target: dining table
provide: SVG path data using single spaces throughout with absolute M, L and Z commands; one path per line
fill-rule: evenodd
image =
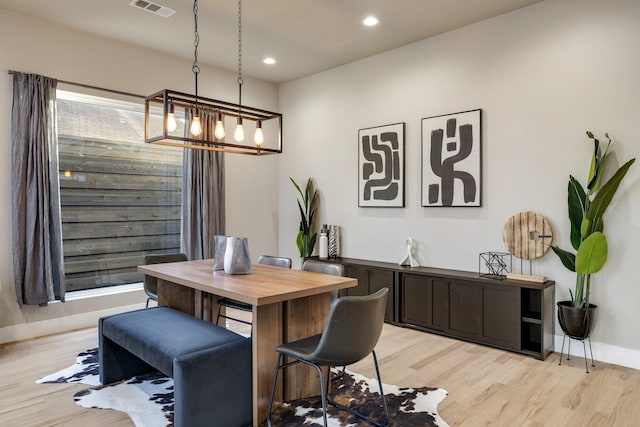
M 137 266 L 138 271 L 156 278 L 158 283 L 158 304 L 173 308 L 211 322 L 216 323 L 219 306 L 217 302 L 221 298 L 229 298 L 252 305 L 252 378 L 253 426 L 259 426 L 266 419 L 274 376 L 277 357 L 276 346 L 322 332 L 330 309 L 331 293 L 343 289 L 357 286 L 357 279 L 259 264 L 253 264 L 251 274 L 228 274 L 221 270 L 214 271 L 214 259 L 207 259 Z M 318 375 L 306 365 L 299 364 L 288 369 L 279 377 L 275 392 L 275 402 L 287 401 L 321 394 Z

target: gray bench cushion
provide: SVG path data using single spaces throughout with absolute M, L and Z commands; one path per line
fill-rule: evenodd
M 118 314 L 100 319 L 101 334 L 167 375 L 173 378 L 173 362 L 176 357 L 197 351 L 247 339 L 233 332 L 181 312 L 161 306 Z

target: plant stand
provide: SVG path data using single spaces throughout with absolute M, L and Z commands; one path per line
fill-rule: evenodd
M 565 334 L 564 333 L 559 365 L 563 364 L 562 363 L 562 357 L 564 348 L 565 340 L 568 336 L 569 340 L 568 347 L 568 351 L 566 360 L 570 360 L 570 344 L 572 339 L 574 340 L 581 341 L 583 346 L 585 365 L 586 369 L 586 373 L 589 373 L 587 358 L 585 341 L 588 340 L 589 344 L 590 351 L 591 357 L 592 367 L 596 366 L 594 362 L 591 344 L 590 337 L 582 338 L 575 337 Z

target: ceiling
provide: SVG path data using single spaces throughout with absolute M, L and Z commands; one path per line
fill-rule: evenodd
M 536 3 L 542 0 L 259 0 L 245 0 L 242 4 L 242 66 L 243 74 L 278 83 L 289 81 L 370 56 Z M 177 11 L 171 17 L 165 18 L 130 5 L 130 0 L 0 0 L 0 7 L 47 19 L 63 25 L 193 60 L 194 48 L 193 2 L 189 0 L 151 0 Z M 200 38 L 198 53 L 198 62 L 236 71 L 238 64 L 238 6 L 236 0 L 198 0 L 198 27 Z M 360 23 L 367 15 L 376 15 L 381 21 L 376 27 L 365 27 Z M 261 62 L 268 55 L 279 61 L 274 65 L 266 65 Z

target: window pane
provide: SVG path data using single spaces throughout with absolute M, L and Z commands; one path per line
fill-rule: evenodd
M 148 253 L 180 252 L 180 228 L 183 149 L 144 143 L 144 102 L 129 102 L 59 91 L 57 100 L 61 205 L 64 257 L 67 291 L 82 290 L 143 281 L 143 275 L 136 271 L 136 266 L 144 263 L 144 255 Z

